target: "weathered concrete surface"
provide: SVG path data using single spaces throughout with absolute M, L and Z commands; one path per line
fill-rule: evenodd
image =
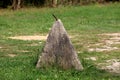
M 74 47 L 73 47 L 71 42 L 63 25 L 63 24 L 59 18 L 53 25 L 49 34 L 47 38 L 47 40 L 41 56 L 40 56 L 36 66 L 38 68 L 43 67 L 54 66 L 52 65 L 57 66 L 58 66 L 64 69 L 68 69 L 75 68 L 77 70 L 82 70 L 83 68 L 78 58 L 76 51 L 74 49 Z

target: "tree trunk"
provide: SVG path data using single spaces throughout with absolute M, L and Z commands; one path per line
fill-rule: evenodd
M 57 0 L 52 0 L 52 7 L 56 7 L 57 5 Z
M 78 58 L 76 51 L 74 49 L 74 47 L 73 47 L 71 42 L 63 25 L 63 24 L 60 19 L 58 20 L 54 23 L 52 28 L 50 32 L 48 38 L 47 36 L 47 40 L 41 56 L 39 57 L 36 67 L 38 68 L 42 67 L 46 67 L 46 68 L 50 66 L 56 66 L 64 69 L 68 69 L 75 68 L 77 70 L 82 70 L 83 68 Z
M 12 4 L 12 8 L 13 10 L 17 10 L 17 9 L 21 8 L 21 1 L 23 0 L 13 0 Z
M 20 3 L 21 5 L 21 0 L 16 0 L 18 1 L 17 5 L 17 9 L 21 8 Z
M 12 9 L 15 10 L 16 8 L 16 0 L 13 0 L 12 3 Z

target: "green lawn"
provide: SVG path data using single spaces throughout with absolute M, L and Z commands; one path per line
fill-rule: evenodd
M 71 7 L 47 8 L 26 8 L 16 11 L 8 10 L 0 10 L 0 80 L 119 80 L 120 76 L 118 75 L 112 74 L 103 70 L 100 70 L 95 64 L 105 62 L 105 60 L 114 59 L 120 59 L 120 50 L 107 51 L 103 52 L 89 52 L 86 48 L 86 46 L 90 43 L 96 43 L 105 38 L 97 35 L 99 34 L 106 33 L 120 33 L 120 3 L 113 3 L 115 4 L 97 5 L 81 6 Z M 69 70 L 65 70 L 53 68 L 45 69 L 39 69 L 39 70 L 35 68 L 35 67 L 39 53 L 40 54 L 45 42 L 46 41 L 32 41 L 14 40 L 7 38 L 11 36 L 32 35 L 45 35 L 49 32 L 49 28 L 53 25 L 54 19 L 51 14 L 53 14 L 53 13 L 59 18 L 61 19 L 69 35 L 72 36 L 71 41 L 72 41 L 75 48 L 78 53 L 79 58 L 81 61 L 84 67 L 84 71 Z M 98 58 L 97 61 L 88 60 L 84 59 L 92 56 L 96 56 Z M 9 54 L 13 54 L 17 56 L 14 57 L 10 57 Z M 32 44 L 39 44 L 35 46 L 29 46 Z M 120 45 L 116 45 L 119 47 L 120 49 Z M 27 51 L 29 52 L 24 52 Z

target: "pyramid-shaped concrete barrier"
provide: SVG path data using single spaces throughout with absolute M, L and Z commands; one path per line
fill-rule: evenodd
M 64 69 L 69 69 L 73 68 L 77 70 L 82 70 L 83 68 L 83 66 L 82 66 L 80 61 L 79 60 L 76 52 L 72 44 L 66 31 L 63 25 L 63 24 L 60 19 L 56 19 L 56 20 L 51 29 L 47 38 L 45 46 L 44 46 L 42 54 L 40 55 L 36 66 L 38 68 L 43 67 L 54 66 L 58 66 Z

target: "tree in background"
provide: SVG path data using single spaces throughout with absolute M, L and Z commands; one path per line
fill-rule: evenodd
M 57 6 L 57 2 L 59 1 L 56 0 L 52 0 L 52 7 L 56 7 Z
M 23 0 L 12 0 L 12 8 L 13 10 L 17 10 L 17 9 L 21 8 L 21 7 Z
M 93 3 L 91 4 L 98 3 L 113 2 L 117 2 L 115 1 L 119 2 L 120 0 L 0 0 L 0 7 L 5 8 L 7 8 L 9 4 L 10 6 L 11 4 L 12 9 L 15 10 L 19 9 L 20 8 L 24 5 L 25 6 L 35 6 L 38 7 L 43 6 L 47 7 L 45 6 L 50 7 L 56 7 L 60 5 L 64 5 L 62 6 L 66 5 L 64 6 L 71 5 L 84 5 L 89 4 Z

